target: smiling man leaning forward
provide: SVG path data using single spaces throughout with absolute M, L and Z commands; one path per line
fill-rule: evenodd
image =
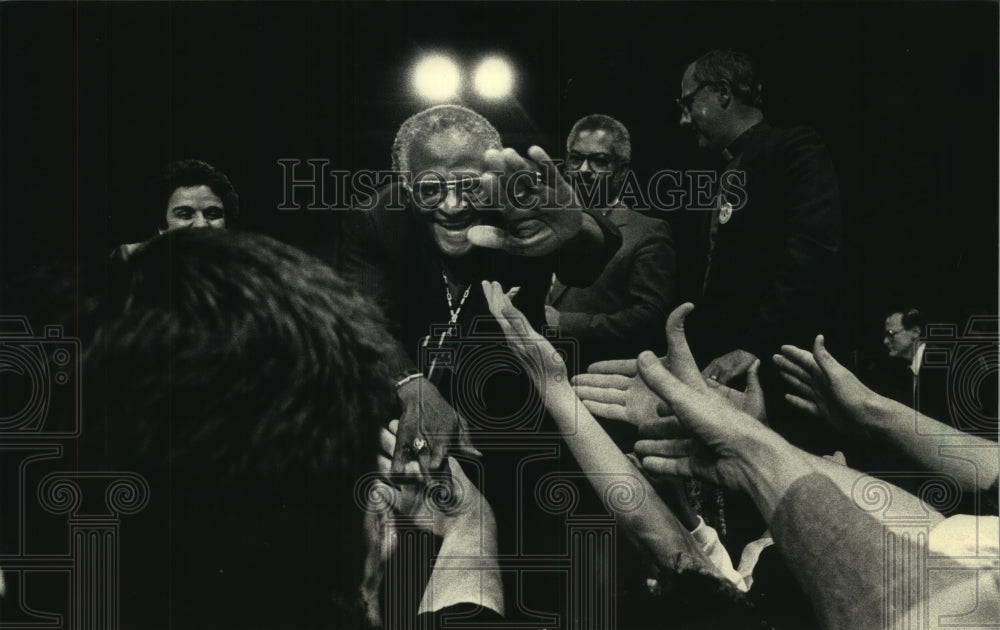
M 518 397 L 502 381 L 488 377 L 504 372 L 502 354 L 489 354 L 477 367 L 494 385 L 491 399 L 489 382 L 473 389 L 462 380 L 464 365 L 447 365 L 434 350 L 452 351 L 472 333 L 500 332 L 479 287 L 482 280 L 500 281 L 506 287 L 520 287 L 514 301 L 538 331 L 545 323 L 544 302 L 553 272 L 569 286 L 585 286 L 595 279 L 620 246 L 621 238 L 615 227 L 598 213 L 581 210 L 570 186 L 559 174 L 546 153 L 538 147 L 529 148 L 527 160 L 512 149 L 503 149 L 499 133 L 486 119 L 471 110 L 455 105 L 441 105 L 419 112 L 401 125 L 392 148 L 393 169 L 401 173 L 404 181 L 380 189 L 368 210 L 351 211 L 340 237 L 338 269 L 382 306 L 397 344 L 389 360 L 402 406 L 394 470 L 415 457 L 424 470 L 438 467 L 450 445 L 460 443 L 472 452 L 465 429 L 469 420 L 480 430 L 498 426 L 520 428 L 517 410 L 497 410 L 496 401 Z M 400 199 L 406 203 L 403 211 L 391 209 Z M 526 425 L 536 420 L 527 412 L 522 419 Z

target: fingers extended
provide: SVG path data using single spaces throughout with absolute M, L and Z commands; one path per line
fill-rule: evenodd
M 583 386 L 577 385 L 574 389 L 577 395 L 581 400 L 620 405 L 624 406 L 627 400 L 626 391 L 623 389 L 612 388 Z
M 634 377 L 638 372 L 637 363 L 635 359 L 627 359 L 625 360 L 613 360 L 597 362 L 592 364 L 588 367 L 587 374 L 582 374 L 574 378 L 580 378 L 595 375 L 620 375 L 626 377 Z
M 687 438 L 682 438 L 678 439 L 648 440 L 640 440 L 635 443 L 634 450 L 639 457 L 653 456 L 673 458 L 680 457 L 687 457 L 692 453 L 695 447 L 694 440 Z

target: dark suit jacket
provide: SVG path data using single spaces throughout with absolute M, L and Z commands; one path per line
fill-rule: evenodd
M 662 355 L 665 350 L 664 324 L 675 299 L 674 283 L 676 262 L 671 231 L 665 222 L 646 217 L 624 206 L 609 211 L 608 218 L 620 231 L 624 242 L 595 283 L 585 288 L 571 288 L 556 280 L 550 295 L 549 304 L 560 311 L 559 329 L 562 335 L 577 340 L 580 350 L 579 368 L 582 372 L 592 362 L 611 359 L 634 358 L 643 350 L 652 350 Z
M 836 314 L 843 243 L 843 220 L 838 182 L 832 161 L 820 138 L 805 126 L 779 130 L 762 121 L 735 141 L 729 150 L 740 158 L 736 169 L 745 173 L 746 181 L 741 192 L 730 186 L 725 197 L 735 206 L 729 221 L 719 225 L 704 292 L 689 320 L 688 331 L 696 356 L 701 364 L 737 348 L 752 352 L 764 362 L 785 343 L 808 345 L 819 331 L 829 334 L 838 321 Z M 711 213 L 706 211 L 706 254 Z M 700 269 L 694 271 L 704 277 L 704 258 Z

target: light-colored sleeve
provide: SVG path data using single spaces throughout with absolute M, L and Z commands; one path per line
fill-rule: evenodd
M 951 627 L 994 628 L 1000 625 L 1000 519 L 994 516 L 982 517 L 958 515 L 947 519 L 935 527 L 929 534 L 929 550 L 927 562 L 927 601 L 912 607 L 908 613 L 909 619 L 920 619 L 926 610 L 928 628 Z
M 705 523 L 702 518 L 698 516 L 699 524 L 691 533 L 713 565 L 721 572 L 723 576 L 735 585 L 742 592 L 748 591 L 749 587 L 740 572 L 734 569 L 730 556 L 720 541 L 716 530 Z

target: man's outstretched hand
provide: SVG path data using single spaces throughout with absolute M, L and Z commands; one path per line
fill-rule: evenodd
M 487 168 L 482 181 L 489 188 L 491 199 L 496 201 L 502 215 L 502 227 L 480 225 L 469 228 L 468 239 L 479 247 L 498 249 L 514 255 L 527 256 L 542 256 L 553 252 L 578 235 L 583 225 L 583 212 L 570 185 L 562 176 L 545 151 L 539 147 L 532 145 L 527 154 L 538 166 L 530 163 L 509 147 L 500 152 L 494 149 L 486 151 L 484 158 Z
M 473 447 L 469 438 L 467 423 L 440 394 L 435 386 L 421 376 L 399 387 L 398 392 L 403 408 L 398 427 L 392 461 L 392 473 L 402 474 L 409 461 L 417 461 L 423 474 L 441 467 L 450 447 L 455 444 L 461 452 L 480 458 L 482 454 Z

